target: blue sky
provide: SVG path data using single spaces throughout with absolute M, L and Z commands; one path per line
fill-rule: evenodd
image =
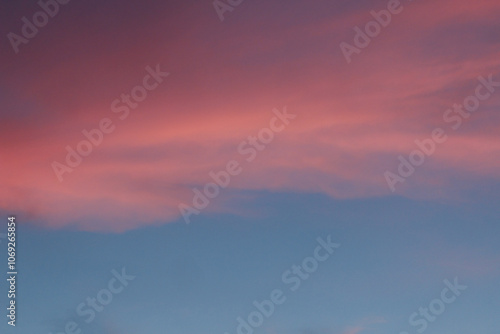
M 399 333 L 405 331 L 416 334 L 418 327 L 408 324 L 409 316 L 440 296 L 446 278 L 452 282 L 455 277 L 468 288 L 424 331 L 428 333 L 495 333 L 494 321 L 498 308 L 498 215 L 489 204 L 478 200 L 469 207 L 413 201 L 396 197 L 339 201 L 320 195 L 266 193 L 252 194 L 256 199 L 247 205 L 255 214 L 246 218 L 228 215 L 202 215 L 189 225 L 179 222 L 116 234 L 104 234 L 67 230 L 44 230 L 24 221 L 18 231 L 19 293 L 18 325 L 14 331 L 1 324 L 7 332 L 59 332 L 69 320 L 77 322 L 84 333 L 236 333 L 237 317 L 247 317 L 254 309 L 253 302 L 269 299 L 272 290 L 281 289 L 287 299 L 254 333 Z M 283 272 L 312 255 L 319 237 L 329 237 L 342 246 L 293 292 L 282 280 Z M 107 287 L 113 271 L 123 269 L 135 277 L 89 325 L 75 311 L 78 305 Z

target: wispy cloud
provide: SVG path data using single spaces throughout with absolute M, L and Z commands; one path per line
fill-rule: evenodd
M 352 35 L 351 26 L 361 23 L 372 8 L 308 7 L 308 16 L 298 25 L 274 26 L 274 19 L 265 19 L 258 28 L 243 21 L 229 30 L 200 5 L 183 7 L 178 17 L 149 19 L 147 25 L 128 26 L 132 36 L 150 36 L 154 42 L 138 47 L 121 38 L 109 46 L 106 37 L 118 34 L 110 27 L 95 38 L 106 47 L 92 47 L 94 42 L 71 26 L 71 36 L 60 30 L 67 44 L 38 40 L 27 46 L 39 55 L 40 62 L 21 64 L 28 75 L 4 68 L 0 86 L 9 86 L 4 105 L 11 111 L 1 124 L 0 141 L 10 144 L 0 147 L 2 163 L 0 207 L 22 213 L 51 227 L 75 226 L 80 229 L 121 231 L 141 226 L 169 222 L 179 218 L 177 204 L 191 200 L 191 187 L 205 184 L 208 171 L 220 169 L 235 156 L 237 144 L 265 124 L 273 107 L 287 105 L 290 111 L 301 116 L 301 121 L 291 125 L 230 187 L 236 190 L 256 190 L 318 192 L 341 198 L 388 195 L 389 191 L 382 175 L 383 171 L 394 168 L 395 157 L 413 150 L 415 139 L 427 137 L 432 129 L 443 124 L 443 111 L 470 94 L 477 75 L 487 75 L 500 65 L 497 40 L 488 33 L 498 25 L 495 14 L 500 12 L 500 3 L 483 0 L 475 2 L 440 0 L 431 2 L 414 2 L 361 56 L 353 66 L 345 66 L 341 53 L 325 47 L 342 38 L 340 30 Z M 451 170 L 473 180 L 479 178 L 500 179 L 500 165 L 496 109 L 500 104 L 500 96 L 487 101 L 426 165 L 400 188 L 403 194 L 429 196 L 438 185 L 442 198 L 454 193 Z M 136 85 L 146 65 L 161 61 L 170 79 L 145 101 L 75 170 L 60 184 L 51 167 L 51 162 L 65 160 L 65 145 L 76 145 L 82 138 L 81 129 L 92 129 L 103 116 L 115 119 L 109 105 L 118 95 Z M 287 4 L 284 21 L 296 22 L 292 6 L 304 6 L 297 2 Z M 225 210 L 222 197 L 213 202 L 208 210 L 220 212 Z M 73 55 L 64 61 L 52 61 L 52 54 L 66 54 L 61 44 Z M 198 15 L 198 24 L 186 26 L 186 13 Z M 448 36 L 465 36 L 470 43 Z M 185 43 L 187 35 L 196 43 Z M 170 32 L 159 37 L 157 31 Z M 350 13 L 345 19 L 340 13 Z
M 371 329 L 370 325 L 378 324 L 380 323 L 384 323 L 387 321 L 382 317 L 368 317 L 361 320 L 355 325 L 351 327 L 348 327 L 342 331 L 342 334 L 358 334 L 364 331 Z

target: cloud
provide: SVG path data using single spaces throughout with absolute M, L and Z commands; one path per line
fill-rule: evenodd
M 494 14 L 500 12 L 500 3 L 484 0 L 475 3 L 441 0 L 411 3 L 391 24 L 351 65 L 347 66 L 337 46 L 342 40 L 353 36 L 352 27 L 366 22 L 373 4 L 366 2 L 360 7 L 308 6 L 307 16 L 295 24 L 296 11 L 303 9 L 300 2 L 288 4 L 285 12 L 276 4 L 252 4 L 233 13 L 233 25 L 220 24 L 215 14 L 200 4 L 190 3 L 174 8 L 173 3 L 139 6 L 149 15 L 137 16 L 129 6 L 120 11 L 96 2 L 91 6 L 103 6 L 109 15 L 104 19 L 88 8 L 68 9 L 67 17 L 75 17 L 76 23 L 67 20 L 32 43 L 3 72 L 0 87 L 5 87 L 3 117 L 0 134 L 2 161 L 0 208 L 18 212 L 42 225 L 57 228 L 70 226 L 87 230 L 123 231 L 141 226 L 175 221 L 179 216 L 178 203 L 192 201 L 192 188 L 210 181 L 208 172 L 222 168 L 230 160 L 243 158 L 237 152 L 238 143 L 268 125 L 272 108 L 286 107 L 299 117 L 268 146 L 230 185 L 231 190 L 260 190 L 326 193 L 331 196 L 345 198 L 387 195 L 389 190 L 382 175 L 384 171 L 397 167 L 397 155 L 408 154 L 415 148 L 414 140 L 428 137 L 435 127 L 448 127 L 442 120 L 443 112 L 454 103 L 459 103 L 474 91 L 477 76 L 493 73 L 500 79 L 498 42 L 490 36 L 499 26 Z M 427 194 L 439 186 L 443 197 L 449 197 L 450 169 L 467 177 L 473 183 L 478 177 L 498 180 L 500 163 L 497 125 L 500 96 L 499 91 L 455 133 L 447 128 L 451 139 L 400 189 L 404 195 Z M 51 167 L 53 161 L 64 162 L 67 145 L 74 147 L 84 138 L 81 131 L 95 128 L 103 117 L 111 118 L 116 129 L 60 184 Z M 145 66 L 158 64 L 172 75 L 122 122 L 110 109 L 112 101 L 142 81 Z M 101 32 L 92 38 L 76 29 L 82 18 L 93 20 Z M 222 200 L 214 200 L 208 211 L 226 211 Z M 251 13 L 265 10 L 257 28 Z M 458 34 L 473 44 L 467 49 Z M 50 34 L 61 38 L 51 40 Z
M 350 327 L 347 328 L 342 331 L 342 334 L 357 334 L 367 330 L 371 329 L 370 325 L 387 322 L 384 318 L 380 317 L 369 317 L 362 319 L 357 325 Z

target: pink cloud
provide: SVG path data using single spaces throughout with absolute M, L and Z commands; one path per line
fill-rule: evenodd
M 286 107 L 298 117 L 230 184 L 233 190 L 258 190 L 320 192 L 343 198 L 386 195 L 390 193 L 382 175 L 385 170 L 396 167 L 398 154 L 409 154 L 415 147 L 414 140 L 428 137 L 435 127 L 445 127 L 450 138 L 414 177 L 414 184 L 427 189 L 446 184 L 448 175 L 443 171 L 449 169 L 475 177 L 500 178 L 497 116 L 491 111 L 499 106 L 500 90 L 454 133 L 442 119 L 443 112 L 454 103 L 459 103 L 475 89 L 477 76 L 492 74 L 500 63 L 499 53 L 486 41 L 476 41 L 477 53 L 461 59 L 445 50 L 438 52 L 430 47 L 446 34 L 433 36 L 433 32 L 476 24 L 495 24 L 500 5 L 494 1 L 441 1 L 411 3 L 393 23 L 348 67 L 337 46 L 341 38 L 352 36 L 352 26 L 366 22 L 371 8 L 355 11 L 335 19 L 325 18 L 285 28 L 270 29 L 267 21 L 262 29 L 245 21 L 234 27 L 213 26 L 212 17 L 196 7 L 186 8 L 180 18 L 167 22 L 155 20 L 147 32 L 176 28 L 183 32 L 165 37 L 154 35 L 156 43 L 138 42 L 140 47 L 104 43 L 105 35 L 96 37 L 105 47 L 92 48 L 93 39 L 82 39 L 79 46 L 69 43 L 72 49 L 86 48 L 85 56 L 75 51 L 66 61 L 50 61 L 51 52 L 33 45 L 44 62 L 27 64 L 24 72 L 6 71 L 4 78 L 13 96 L 8 105 L 27 114 L 8 114 L 2 125 L 0 149 L 2 164 L 0 207 L 25 213 L 29 217 L 51 227 L 76 226 L 81 229 L 122 231 L 140 226 L 171 221 L 179 218 L 178 203 L 192 200 L 191 188 L 210 181 L 208 172 L 222 168 L 230 160 L 244 160 L 236 151 L 239 143 L 268 125 L 272 109 Z M 52 161 L 64 161 L 66 144 L 74 147 L 83 137 L 80 131 L 95 127 L 104 116 L 112 119 L 117 128 L 60 184 L 51 167 Z M 141 82 L 145 67 L 161 61 L 162 68 L 172 74 L 123 122 L 110 109 L 110 102 Z M 187 26 L 182 21 L 191 10 L 201 15 L 198 24 Z M 208 210 L 219 211 L 228 210 L 222 202 L 215 200 Z M 412 196 L 412 186 L 404 185 L 402 194 Z M 53 44 L 55 52 L 63 52 L 62 46 Z M 71 41 L 80 35 L 72 30 Z M 431 176 L 429 171 L 440 173 L 438 177 Z
M 359 324 L 355 326 L 346 328 L 342 333 L 343 334 L 357 334 L 365 331 L 371 329 L 369 325 L 388 322 L 382 317 L 368 317 L 359 321 Z

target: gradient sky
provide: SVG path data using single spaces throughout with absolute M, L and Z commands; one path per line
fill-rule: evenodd
M 123 334 L 150 333 L 236 333 L 237 316 L 245 317 L 253 310 L 252 301 L 267 298 L 273 289 L 283 288 L 288 299 L 254 334 L 340 334 L 417 332 L 408 323 L 408 316 L 439 296 L 444 280 L 458 277 L 468 288 L 424 333 L 498 334 L 500 255 L 499 237 L 500 161 L 500 86 L 455 131 L 443 118 L 445 111 L 474 93 L 482 77 L 500 81 L 500 2 L 493 0 L 402 0 L 403 10 L 348 64 L 339 46 L 343 41 L 353 45 L 355 29 L 374 19 L 369 11 L 386 9 L 388 1 L 311 1 L 245 0 L 220 20 L 211 1 L 70 1 L 16 53 L 6 35 L 21 34 L 22 20 L 41 10 L 35 1 L 0 1 L 0 115 L 0 217 L 16 214 L 19 224 L 19 320 L 14 330 L 1 321 L 2 333 L 58 333 L 75 315 L 77 305 L 106 286 L 114 270 L 125 268 L 137 278 L 90 324 L 82 326 L 83 333 Z M 240 162 L 243 170 L 188 226 L 180 215 L 179 203 L 191 204 L 194 188 L 200 189 L 211 180 L 209 172 L 222 170 L 232 159 Z M 342 246 L 294 293 L 281 282 L 281 273 L 313 253 L 317 238 L 330 236 Z M 437 128 L 442 128 L 449 138 L 392 193 L 384 176 L 385 171 L 397 172 L 399 155 L 406 157 Z M 54 160 L 64 164 L 67 146 L 74 148 L 84 138 L 82 131 L 97 128 L 102 119 L 109 118 L 116 128 L 60 183 L 52 167 Z M 238 152 L 239 144 L 268 126 L 274 111 L 285 109 L 296 117 L 249 163 Z M 170 73 L 124 120 L 113 112 L 112 102 L 142 83 L 148 66 Z

